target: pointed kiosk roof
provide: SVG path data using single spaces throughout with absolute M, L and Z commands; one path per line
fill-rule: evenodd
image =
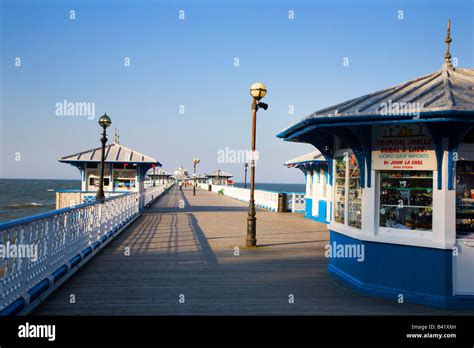
M 450 45 L 451 41 L 450 32 L 450 22 L 448 22 L 448 32 L 445 40 L 446 46 L 445 61 L 440 70 L 412 80 L 328 107 L 319 110 L 314 112 L 297 123 L 279 133 L 278 137 L 290 140 L 300 131 L 313 124 L 376 120 L 402 117 L 411 118 L 414 112 L 424 117 L 429 117 L 448 113 L 460 115 L 471 114 L 474 109 L 474 69 L 454 68 L 451 62 Z
M 289 160 L 284 163 L 285 166 L 289 167 L 293 167 L 299 164 L 314 162 L 321 161 L 323 162 L 326 161 L 324 157 L 319 150 L 316 150 Z
M 209 177 L 233 177 L 233 175 L 222 170 L 217 170 L 207 175 Z
M 348 117 L 355 118 L 365 118 L 372 116 L 390 117 L 386 110 L 391 107 L 393 111 L 399 109 L 403 113 L 404 108 L 415 110 L 421 115 L 429 115 L 449 111 L 472 112 L 474 108 L 474 69 L 453 68 L 444 64 L 440 71 L 406 82 L 329 107 L 314 112 L 296 124 L 282 131 L 277 137 L 284 138 L 313 122 L 335 122 L 344 120 Z
M 474 69 L 453 68 L 443 64 L 441 70 L 410 81 L 399 84 L 389 88 L 366 95 L 326 108 L 317 111 L 308 116 L 308 118 L 327 116 L 339 116 L 381 114 L 385 106 L 389 103 L 416 103 L 420 105 L 420 112 L 447 110 L 472 110 L 472 106 L 474 101 Z
M 149 164 L 155 164 L 161 167 L 161 163 L 156 159 L 114 142 L 114 143 L 105 146 L 105 163 L 134 163 L 138 164 L 142 163 Z M 82 162 L 95 163 L 101 162 L 101 148 L 100 147 L 77 153 L 60 158 L 59 162 L 66 163 L 78 163 Z

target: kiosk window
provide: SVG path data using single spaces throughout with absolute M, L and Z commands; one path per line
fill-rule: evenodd
M 136 181 L 135 177 L 136 175 L 136 171 L 132 169 L 130 170 L 116 170 L 114 171 L 113 180 L 113 184 L 115 189 L 120 191 L 123 190 L 131 190 L 135 188 L 136 186 Z
M 456 232 L 458 238 L 470 237 L 474 237 L 474 161 L 457 161 L 456 166 Z
M 100 184 L 100 178 L 92 177 L 90 177 L 89 180 L 89 184 L 90 186 L 94 186 L 98 187 Z M 109 186 L 110 182 L 110 178 L 106 177 L 104 177 L 104 186 Z
M 433 192 L 433 171 L 380 171 L 380 192 L 379 225 L 385 227 L 409 230 L 432 230 L 432 214 Z
M 345 198 L 346 166 L 346 162 L 343 156 L 335 159 L 335 199 L 334 218 L 335 222 L 343 224 L 345 223 Z
M 335 179 L 335 198 L 334 221 L 343 224 L 347 223 L 350 227 L 361 228 L 362 204 L 362 190 L 360 186 L 360 172 L 357 160 L 354 154 L 346 155 L 348 156 L 336 158 Z
M 361 228 L 361 224 L 362 192 L 360 185 L 360 172 L 358 164 L 356 159 L 354 155 L 350 155 L 348 163 L 349 167 L 348 180 L 348 190 L 349 194 L 348 201 L 348 225 L 354 227 Z

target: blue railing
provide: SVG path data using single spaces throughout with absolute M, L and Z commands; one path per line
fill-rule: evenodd
M 30 255 L 17 255 L 13 257 L 0 259 L 0 315 L 13 315 L 19 313 L 46 291 L 54 286 L 67 274 L 76 270 L 76 266 L 87 258 L 90 254 L 104 246 L 106 242 L 139 215 L 140 209 L 140 198 L 138 193 L 127 193 L 123 195 L 107 198 L 103 204 L 96 202 L 87 203 L 35 215 L 10 221 L 0 224 L 0 240 L 4 243 L 19 249 L 30 250 Z M 31 250 L 35 250 L 33 259 Z

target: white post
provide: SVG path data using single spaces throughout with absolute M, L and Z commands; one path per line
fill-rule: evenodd
M 68 262 L 69 251 L 71 247 L 72 240 L 71 233 L 71 220 L 70 222 L 71 215 L 71 211 L 69 211 L 64 214 L 65 224 L 66 228 L 65 229 L 65 247 L 64 258 L 64 262 Z
M 379 185 L 378 178 L 375 173 L 375 169 L 370 172 L 366 171 L 366 179 L 365 186 L 362 190 L 362 212 L 361 221 L 362 225 L 361 231 L 366 234 L 375 236 L 378 229 L 376 223 L 378 220 L 377 214 L 379 214 L 379 206 L 376 206 L 380 198 L 375 195 L 379 193 L 377 188 Z M 369 174 L 371 177 L 371 188 L 367 187 L 368 178 Z M 369 209 L 369 207 L 374 207 L 374 209 Z
M 25 258 L 20 258 L 21 276 L 20 291 L 20 295 L 24 297 L 26 302 L 27 302 L 28 304 L 29 300 L 26 295 L 27 290 L 27 284 L 28 268 L 29 258 L 23 257 Z M 27 225 L 24 229 L 22 233 L 22 236 L 20 240 L 20 244 L 26 245 L 30 244 L 29 242 L 31 234 L 31 225 Z
M 98 219 L 99 223 L 98 230 L 99 238 L 101 238 L 104 234 L 104 229 L 105 231 L 104 224 L 104 214 L 105 216 L 103 209 L 104 204 L 102 204 L 98 203 L 98 207 L 99 211 L 98 213 L 99 217 Z
M 48 228 L 47 243 L 46 242 L 47 248 L 47 253 L 48 253 L 46 261 L 46 268 L 51 270 L 51 272 L 55 270 L 50 269 L 51 267 L 52 254 L 53 254 L 52 250 L 52 246 L 53 236 L 54 236 L 56 232 L 54 228 L 54 216 L 53 216 L 45 222 L 45 224 L 49 224 L 51 228 Z

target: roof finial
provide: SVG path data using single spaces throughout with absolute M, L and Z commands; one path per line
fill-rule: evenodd
M 119 133 L 118 128 L 115 128 L 115 134 L 114 143 L 118 145 L 119 145 Z
M 447 67 L 452 68 L 451 58 L 450 49 L 450 44 L 452 41 L 450 34 L 450 19 L 448 19 L 448 22 L 447 35 L 445 39 L 446 47 L 445 59 L 445 63 Z

